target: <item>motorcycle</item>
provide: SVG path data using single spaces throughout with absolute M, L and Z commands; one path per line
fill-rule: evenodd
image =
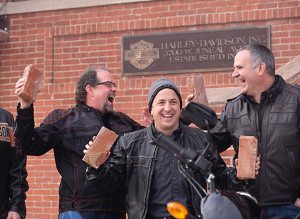
M 179 145 L 162 134 L 160 134 L 153 139 L 158 146 L 173 154 L 180 162 L 180 172 L 187 180 L 194 189 L 201 199 L 200 210 L 201 208 L 201 215 L 191 215 L 186 208 L 182 204 L 174 202 L 169 203 L 167 206 L 168 211 L 174 218 L 183 219 L 194 219 L 198 218 L 209 219 L 250 219 L 259 218 L 259 209 L 258 204 L 255 198 L 246 192 L 226 191 L 217 191 L 215 186 L 213 173 L 210 171 L 211 167 L 211 162 L 204 158 L 205 153 L 207 148 L 209 148 L 211 143 L 211 136 L 210 131 L 216 124 L 218 120 L 215 112 L 208 107 L 199 103 L 191 102 L 186 107 L 184 111 L 182 111 L 181 118 L 185 121 L 191 122 L 200 128 L 207 131 L 209 138 L 209 143 L 204 151 L 200 155 L 193 149 L 186 147 L 184 148 Z M 201 186 L 191 174 L 194 170 L 198 170 L 205 176 L 208 188 L 208 192 Z

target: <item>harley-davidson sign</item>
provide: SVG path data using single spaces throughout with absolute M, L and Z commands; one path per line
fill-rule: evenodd
M 245 28 L 224 30 L 212 31 L 200 31 L 182 32 L 155 34 L 149 35 L 123 36 L 122 55 L 123 53 L 123 75 L 126 76 L 144 74 L 155 74 L 170 73 L 191 72 L 196 71 L 198 72 L 219 71 L 232 69 L 234 56 L 238 49 L 247 44 L 258 43 L 262 44 L 270 48 L 270 27 L 255 27 L 251 28 Z

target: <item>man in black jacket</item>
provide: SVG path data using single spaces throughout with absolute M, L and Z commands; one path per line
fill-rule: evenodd
M 200 215 L 200 198 L 191 187 L 186 179 L 179 172 L 177 159 L 170 153 L 163 149 L 158 147 L 153 141 L 159 134 L 163 134 L 183 147 L 188 147 L 192 148 L 201 154 L 208 144 L 208 137 L 206 133 L 199 129 L 191 128 L 180 123 L 179 120 L 182 103 L 181 96 L 176 86 L 173 82 L 166 79 L 160 79 L 152 84 L 149 94 L 148 102 L 149 110 L 153 118 L 153 124 L 146 128 L 132 133 L 126 134 L 118 140 L 112 155 L 105 163 L 96 170 L 90 169 L 87 173 L 88 182 L 101 182 L 104 178 L 115 179 L 115 185 L 122 185 L 124 179 L 126 183 L 127 199 L 127 210 L 129 219 L 156 219 L 171 218 L 166 208 L 167 203 L 171 201 L 176 201 L 180 202 L 186 206 L 192 214 Z M 240 184 L 235 179 L 235 170 L 232 168 L 227 168 L 224 162 L 214 148 L 212 144 L 208 149 L 205 157 L 212 162 L 212 172 L 215 173 L 217 186 L 221 189 L 231 189 Z M 206 186 L 204 177 L 200 174 L 198 179 L 204 188 Z
M 97 183 L 97 186 L 92 182 L 85 183 L 85 172 L 87 164 L 82 161 L 84 146 L 96 136 L 102 125 L 120 135 L 143 128 L 125 114 L 113 111 L 113 105 L 117 86 L 112 80 L 112 76 L 105 67 L 98 66 L 87 69 L 81 76 L 77 84 L 76 99 L 76 106 L 66 110 L 59 109 L 50 113 L 41 124 L 40 127 L 34 128 L 34 115 L 33 104 L 25 102 L 21 100 L 17 110 L 18 115 L 16 120 L 17 126 L 15 134 L 26 154 L 36 156 L 43 155 L 53 148 L 56 163 L 56 167 L 62 178 L 59 189 L 59 219 L 93 218 L 102 219 L 121 219 L 125 218 L 125 197 L 124 190 L 114 189 L 109 185 L 109 178 Z M 24 79 L 19 79 L 16 85 L 16 94 L 20 93 L 20 89 L 24 83 Z
M 234 71 L 232 75 L 238 82 L 242 90 L 242 94 L 228 101 L 221 116 L 221 120 L 212 131 L 214 134 L 214 139 L 219 147 L 219 151 L 225 151 L 232 143 L 237 155 L 238 150 L 239 138 L 242 135 L 255 136 L 258 140 L 258 145 L 260 160 L 260 167 L 259 174 L 254 181 L 249 181 L 248 191 L 257 198 L 258 202 L 262 206 L 269 218 L 276 216 L 285 216 L 294 217 L 300 213 L 300 86 L 286 83 L 281 76 L 275 74 L 275 60 L 271 51 L 264 46 L 257 44 L 242 47 L 237 53 L 234 60 Z
M 26 194 L 25 194 L 28 189 L 28 184 L 26 180 L 27 175 L 26 166 L 26 157 L 22 153 L 20 149 L 15 146 L 14 141 L 13 131 L 14 127 L 14 120 L 12 114 L 5 110 L 0 107 L 0 180 L 0 219 L 18 219 L 26 217 L 26 208 L 25 204 Z

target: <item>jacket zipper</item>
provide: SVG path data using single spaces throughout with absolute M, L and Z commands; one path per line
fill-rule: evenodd
M 145 204 L 144 208 L 144 212 L 142 216 L 142 219 L 145 219 L 147 213 L 147 209 L 146 211 L 148 204 L 149 194 L 151 182 L 151 178 L 149 177 L 152 177 L 153 172 L 154 168 L 154 162 L 152 159 L 150 169 L 148 176 L 148 181 L 147 188 L 144 199 Z M 155 157 L 156 159 L 157 150 L 157 146 L 153 146 L 155 147 L 152 154 L 154 160 Z

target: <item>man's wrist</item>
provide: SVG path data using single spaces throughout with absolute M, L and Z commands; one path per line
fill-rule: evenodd
M 18 102 L 20 103 L 20 109 L 24 109 L 31 108 L 29 107 L 33 104 L 31 103 L 20 102 L 22 101 Z

